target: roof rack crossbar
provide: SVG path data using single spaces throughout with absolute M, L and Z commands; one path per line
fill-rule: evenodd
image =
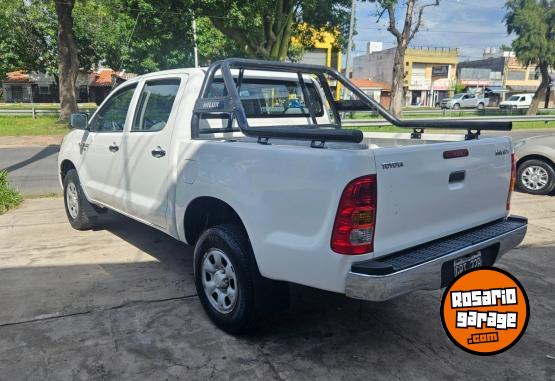
M 347 129 L 342 129 L 338 111 L 370 111 L 374 110 L 386 120 L 396 126 L 413 130 L 430 128 L 474 130 L 478 133 L 482 130 L 508 131 L 512 129 L 512 121 L 496 121 L 492 122 L 453 120 L 401 120 L 391 114 L 378 102 L 358 88 L 336 69 L 323 66 L 316 65 L 233 58 L 214 62 L 207 70 L 193 114 L 192 123 L 192 138 L 198 138 L 200 133 L 205 133 L 206 129 L 199 129 L 199 122 L 203 114 L 228 114 L 232 122 L 228 123 L 228 131 L 235 120 L 240 130 L 245 136 L 326 141 L 341 141 L 358 142 L 362 141 L 363 135 L 359 130 Z M 314 112 L 304 79 L 302 74 L 315 74 L 323 88 L 325 96 L 334 116 L 334 124 L 327 125 L 280 126 L 251 127 L 242 104 L 239 92 L 244 70 L 271 71 L 297 73 L 305 99 L 305 103 L 309 109 L 313 123 L 316 124 Z M 334 100 L 325 75 L 343 86 L 353 94 L 356 100 Z M 208 93 L 217 71 L 221 72 L 227 96 L 216 98 L 207 98 Z M 231 72 L 232 69 L 239 69 L 239 77 L 236 83 Z

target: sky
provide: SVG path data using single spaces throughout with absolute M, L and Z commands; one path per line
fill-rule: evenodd
M 507 34 L 503 20 L 505 13 L 505 0 L 442 0 L 439 6 L 425 9 L 423 25 L 411 45 L 415 47 L 423 46 L 430 47 L 445 47 L 460 48 L 460 61 L 479 59 L 482 58 L 483 49 L 487 47 L 499 48 L 503 44 L 510 45 L 511 39 Z M 373 3 L 356 1 L 356 30 L 358 34 L 354 38 L 355 49 L 354 56 L 363 55 L 366 51 L 366 43 L 370 41 L 382 41 L 385 49 L 395 46 L 393 36 L 386 29 L 388 22 L 386 15 L 377 24 L 377 6 Z M 404 15 L 400 11 L 405 7 L 398 6 L 397 24 L 400 30 Z M 429 0 L 418 0 L 417 3 L 429 2 Z M 401 0 L 399 4 L 405 3 Z

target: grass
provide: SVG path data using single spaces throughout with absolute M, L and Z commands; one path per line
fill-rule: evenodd
M 23 199 L 20 193 L 11 187 L 8 180 L 8 174 L 5 170 L 0 172 L 0 215 L 11 209 L 19 205 Z
M 0 116 L 0 136 L 35 136 L 58 135 L 65 135 L 69 130 L 68 126 L 65 124 L 56 123 L 58 118 L 54 116 L 42 116 L 35 119 L 29 116 Z

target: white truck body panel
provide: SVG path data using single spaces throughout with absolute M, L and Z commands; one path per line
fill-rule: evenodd
M 407 139 L 407 134 L 366 134 L 363 143 L 328 143 L 325 149 L 310 148 L 310 142 L 273 140 L 271 145 L 257 144 L 256 139 L 244 137 L 241 133 L 214 134 L 202 139 L 191 139 L 191 116 L 204 76 L 200 69 L 166 71 L 127 81 L 123 86 L 137 85 L 123 132 L 108 133 L 74 130 L 65 137 L 59 155 L 59 166 L 66 160 L 72 162 L 82 180 L 83 189 L 90 202 L 111 208 L 163 231 L 185 242 L 184 218 L 187 207 L 198 197 L 213 197 L 225 202 L 237 212 L 246 228 L 261 274 L 268 278 L 287 281 L 341 293 L 345 293 L 346 277 L 353 262 L 382 256 L 507 216 L 506 204 L 510 178 L 511 140 L 505 137 L 461 142 L 461 136 L 436 136 L 427 134 L 420 140 Z M 347 183 L 355 178 L 371 174 L 377 174 L 378 204 L 374 253 L 359 255 L 340 255 L 330 249 L 330 239 L 340 197 Z M 148 79 L 181 78 L 181 85 L 167 124 L 160 132 L 130 132 L 130 126 L 142 86 Z M 468 148 L 468 157 L 445 160 L 443 151 Z M 449 184 L 449 174 L 456 171 L 466 171 L 465 181 Z M 162 160 L 153 157 L 149 152 L 157 147 L 163 148 L 167 154 Z M 385 170 L 382 163 L 403 162 L 403 167 Z M 115 142 L 121 147 L 116 153 L 108 152 L 108 146 Z M 276 123 L 263 119 L 256 122 L 260 125 Z M 79 149 L 82 142 L 90 144 L 85 150 Z

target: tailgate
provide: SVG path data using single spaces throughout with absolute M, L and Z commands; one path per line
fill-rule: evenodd
M 374 250 L 375 256 L 380 256 L 433 240 L 507 216 L 506 205 L 511 172 L 511 139 L 506 137 L 477 140 L 386 148 L 374 150 L 377 174 L 378 196 Z M 465 149 L 469 152 L 467 156 L 444 159 L 444 152 Z

